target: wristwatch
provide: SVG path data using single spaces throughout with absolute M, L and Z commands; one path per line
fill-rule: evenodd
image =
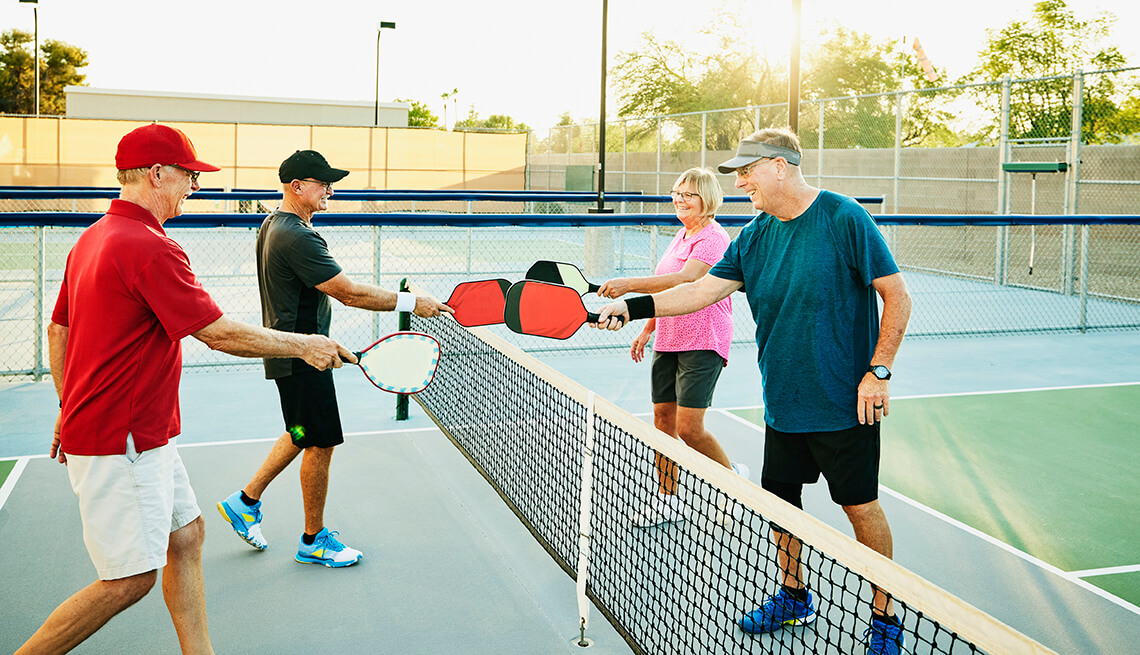
M 871 365 L 867 371 L 871 373 L 877 378 L 881 380 L 889 380 L 892 374 L 886 366 L 880 365 Z

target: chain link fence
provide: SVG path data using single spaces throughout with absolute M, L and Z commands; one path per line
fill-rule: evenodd
M 1032 79 L 1008 80 L 931 89 L 801 101 L 798 130 L 804 152 L 801 168 L 808 182 L 850 196 L 883 196 L 882 213 L 915 214 L 1039 213 L 1044 214 L 1134 214 L 1140 191 L 1140 67 Z M 711 167 L 732 157 L 738 141 L 759 128 L 788 125 L 786 104 L 612 121 L 606 124 L 606 190 L 666 194 L 679 173 L 693 166 Z M 528 188 L 552 190 L 595 188 L 598 157 L 598 125 L 559 126 L 531 136 L 528 147 Z M 1030 174 L 1005 171 L 1003 165 L 1014 162 L 1065 162 L 1067 171 L 1032 178 Z M 735 194 L 733 175 L 720 175 L 725 194 Z M 728 212 L 747 209 L 731 205 Z
M 1133 217 L 1107 224 L 1053 217 L 1039 225 L 991 224 L 932 225 L 948 218 L 882 216 L 880 226 L 905 274 L 915 302 L 908 333 L 911 338 L 1140 328 L 1140 218 Z M 533 262 L 542 259 L 577 263 L 591 281 L 599 283 L 612 277 L 648 276 L 679 226 L 670 214 L 617 214 L 609 220 L 627 225 L 589 226 L 589 215 L 480 214 L 495 217 L 480 227 L 392 225 L 399 217 L 372 215 L 377 224 L 329 225 L 340 221 L 332 211 L 316 216 L 316 225 L 349 277 L 394 289 L 406 277 L 444 301 L 458 282 L 491 278 L 519 281 Z M 47 214 L 36 227 L 0 227 L 0 379 L 39 379 L 47 374 L 46 326 L 57 297 L 67 255 L 83 228 L 50 226 L 68 214 Z M 245 225 L 205 228 L 169 227 L 168 233 L 184 247 L 199 278 L 230 318 L 260 325 L 260 311 L 254 253 L 258 215 L 252 215 Z M 566 342 L 519 335 L 498 326 L 490 328 L 525 350 L 536 352 L 579 352 L 585 349 L 628 348 L 633 331 L 607 332 L 584 327 Z M 397 329 L 395 316 L 335 306 L 332 336 L 355 349 Z M 186 339 L 183 356 L 187 370 L 213 370 L 260 366 L 260 360 L 242 360 L 209 350 L 194 339 Z M 754 343 L 754 323 L 742 295 L 733 295 L 736 343 Z M 722 218 L 733 237 L 748 220 L 747 216 Z M 428 222 L 457 224 L 463 213 L 434 215 Z M 605 302 L 589 295 L 583 301 L 594 312 Z

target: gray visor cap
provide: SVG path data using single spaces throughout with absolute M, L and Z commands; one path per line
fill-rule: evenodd
M 790 164 L 799 166 L 801 154 L 794 150 L 762 142 L 747 140 L 741 140 L 737 150 L 736 157 L 719 165 L 718 169 L 720 173 L 731 173 L 738 169 L 754 162 L 762 158 L 782 157 Z

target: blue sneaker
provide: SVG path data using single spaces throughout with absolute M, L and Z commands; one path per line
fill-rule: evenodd
M 217 504 L 218 510 L 231 526 L 236 534 L 251 546 L 259 550 L 267 549 L 268 544 L 262 535 L 260 524 L 262 517 L 260 501 L 250 507 L 241 500 L 242 492 L 239 490 Z
M 865 655 L 898 655 L 904 652 L 905 637 L 900 627 L 885 623 L 876 619 L 872 619 L 871 626 L 865 631 L 863 636 L 868 645 Z
M 768 598 L 761 607 L 746 615 L 739 620 L 739 625 L 746 633 L 759 634 L 774 632 L 786 625 L 806 625 L 812 623 L 816 618 L 813 595 L 809 592 L 806 604 L 795 600 L 782 589 L 773 596 Z
M 299 549 L 295 559 L 299 562 L 304 563 L 322 564 L 326 566 L 336 568 L 350 566 L 357 563 L 362 557 L 361 551 L 350 548 L 339 542 L 336 538 L 337 532 L 331 532 L 325 527 L 315 537 L 313 544 L 309 545 L 305 544 L 302 537 L 299 543 Z

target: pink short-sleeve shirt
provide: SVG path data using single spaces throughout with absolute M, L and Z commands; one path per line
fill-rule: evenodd
M 716 351 L 727 362 L 732 338 L 733 326 L 731 298 L 727 297 L 697 312 L 681 316 L 657 318 L 654 350 L 658 352 L 676 352 L 702 350 Z M 688 259 L 696 259 L 713 266 L 719 262 L 732 240 L 722 226 L 713 221 L 696 234 L 686 239 L 684 229 L 680 230 L 666 250 L 655 270 L 655 274 L 662 275 L 681 271 Z

